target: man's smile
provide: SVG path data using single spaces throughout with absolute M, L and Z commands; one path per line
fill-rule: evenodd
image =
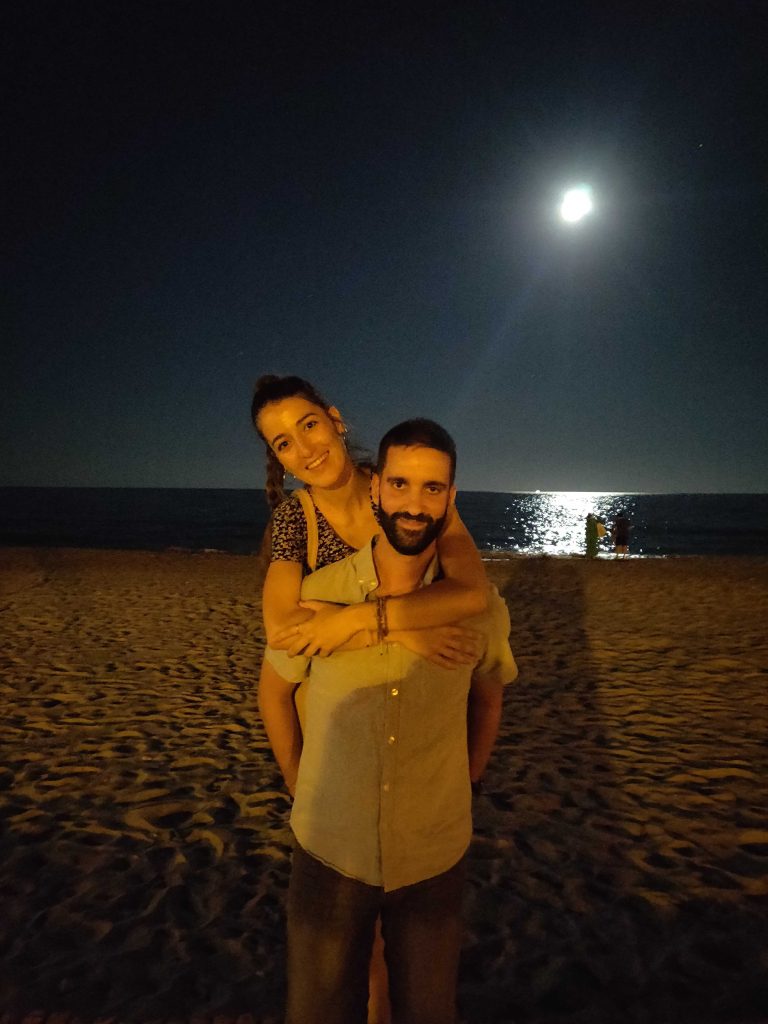
M 420 530 L 429 525 L 434 521 L 431 517 L 423 516 L 411 516 L 403 513 L 397 514 L 397 513 L 392 516 L 393 521 L 400 527 L 408 531 L 413 532 Z

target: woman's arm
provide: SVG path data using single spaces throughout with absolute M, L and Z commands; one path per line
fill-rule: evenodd
M 484 612 L 488 605 L 489 586 L 480 556 L 469 533 L 455 510 L 438 542 L 438 553 L 446 578 L 410 594 L 388 598 L 386 608 L 389 631 L 412 630 L 417 622 L 419 629 L 429 629 L 458 622 Z M 375 631 L 377 626 L 375 603 L 367 601 L 354 604 L 338 610 L 328 608 L 305 620 L 288 621 L 271 645 L 294 652 L 302 650 L 311 655 L 326 655 L 341 647 L 359 631 Z
M 414 652 L 444 668 L 455 668 L 461 665 L 476 663 L 482 651 L 483 634 L 476 630 L 459 625 L 448 625 L 425 628 L 388 631 L 387 641 L 400 643 Z M 325 637 L 328 623 L 334 624 L 339 621 L 339 606 L 317 601 L 305 602 L 316 613 L 311 626 L 317 628 L 323 639 L 315 643 L 307 641 L 298 627 L 289 627 L 277 637 L 281 642 L 281 648 L 291 655 L 326 656 L 335 651 L 351 651 L 373 646 L 379 642 L 376 629 L 362 629 L 340 644 L 331 647 Z
M 297 562 L 278 561 L 270 563 L 265 578 L 262 601 L 263 609 L 263 616 L 268 643 L 277 649 L 284 649 L 287 645 L 278 641 L 279 634 L 287 628 L 311 618 L 314 613 L 300 607 L 302 576 L 302 566 Z
M 411 594 L 389 598 L 387 602 L 387 619 L 390 630 L 411 629 L 417 620 L 419 628 L 427 628 L 455 622 L 484 613 L 488 604 L 488 582 L 482 560 L 469 532 L 453 507 L 446 526 L 437 543 L 438 556 L 444 578 Z
M 277 650 L 285 648 L 276 641 L 276 634 L 288 627 L 310 618 L 311 614 L 300 608 L 302 578 L 307 552 L 307 526 L 305 516 L 298 499 L 294 497 L 283 502 L 274 509 L 271 520 L 271 544 L 270 557 L 276 560 L 271 561 L 266 572 L 263 593 L 262 611 L 268 643 Z

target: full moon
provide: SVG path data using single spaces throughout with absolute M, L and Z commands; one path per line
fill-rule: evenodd
M 593 205 L 590 191 L 587 187 L 571 188 L 565 193 L 560 206 L 560 216 L 564 221 L 572 223 L 580 221 L 593 210 Z

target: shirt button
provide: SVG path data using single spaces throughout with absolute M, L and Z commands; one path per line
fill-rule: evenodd
M 388 739 L 388 744 L 392 745 L 396 742 L 395 737 L 396 736 L 390 735 Z
M 384 792 L 389 792 L 389 783 L 384 783 L 382 788 Z
M 391 691 L 391 695 L 393 696 L 397 696 L 399 692 L 398 688 L 392 688 Z

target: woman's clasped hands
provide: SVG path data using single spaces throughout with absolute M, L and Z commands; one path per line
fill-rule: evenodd
M 273 636 L 271 646 L 284 650 L 291 656 L 324 657 L 340 649 L 358 649 L 376 644 L 376 631 L 370 629 L 371 604 L 367 603 L 345 606 L 319 601 L 301 601 L 301 607 L 312 614 L 302 621 L 285 627 Z M 392 631 L 386 640 L 400 643 L 413 652 L 443 668 L 449 669 L 476 663 L 482 654 L 483 634 L 476 630 L 460 625 L 445 625 L 428 628 Z
M 370 607 L 363 604 L 345 606 L 321 601 L 301 601 L 300 607 L 312 613 L 308 618 L 279 630 L 271 639 L 271 647 L 285 650 L 290 656 L 301 655 L 309 657 L 318 656 L 327 656 L 345 644 L 368 624 L 368 617 L 364 611 L 370 612 Z

